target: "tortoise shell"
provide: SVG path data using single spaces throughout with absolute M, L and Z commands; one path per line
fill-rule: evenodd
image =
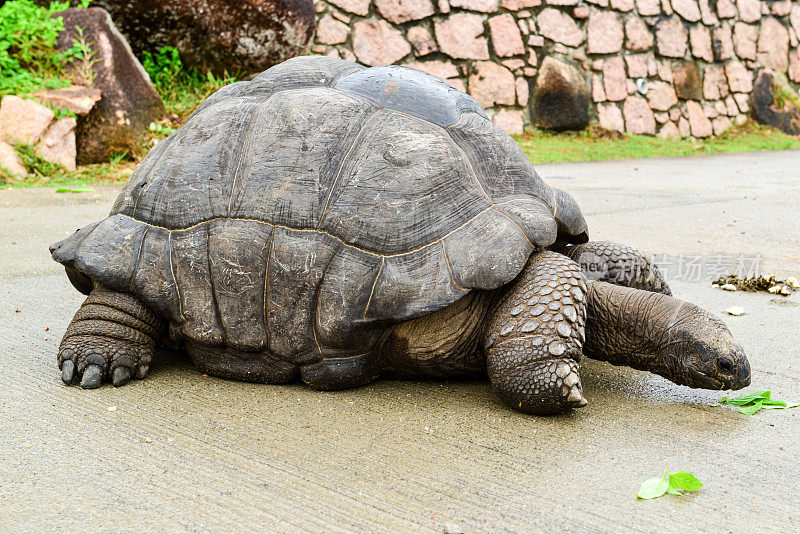
M 235 83 L 217 91 L 175 133 L 155 146 L 127 182 L 107 219 L 84 228 L 55 247 L 54 258 L 96 282 L 119 291 L 129 291 L 168 320 L 174 337 L 249 351 L 264 351 L 298 363 L 313 361 L 326 354 L 357 354 L 373 346 L 394 324 L 440 310 L 476 289 L 496 289 L 518 276 L 533 250 L 550 246 L 557 238 L 556 193 L 540 179 L 515 141 L 491 122 L 475 100 L 420 70 L 394 66 L 368 68 L 329 57 L 299 57 L 277 65 L 249 81 Z

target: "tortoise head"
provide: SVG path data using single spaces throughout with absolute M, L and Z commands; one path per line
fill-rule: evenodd
M 702 309 L 692 306 L 693 309 L 674 325 L 670 332 L 667 351 L 674 357 L 674 376 L 666 376 L 674 382 L 696 388 L 711 389 L 726 389 L 737 390 L 750 385 L 751 373 L 749 362 L 742 347 L 736 342 L 726 325 L 717 317 Z

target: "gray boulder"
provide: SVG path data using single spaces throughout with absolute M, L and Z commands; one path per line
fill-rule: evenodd
M 584 79 L 576 68 L 564 62 L 549 56 L 543 60 L 534 89 L 532 115 L 533 122 L 541 128 L 558 131 L 569 130 L 580 130 L 586 128 L 589 123 L 589 110 L 590 96 Z
M 140 150 L 144 135 L 150 123 L 159 120 L 164 114 L 164 106 L 148 75 L 132 52 L 127 42 L 114 25 L 108 12 L 101 8 L 69 9 L 55 15 L 63 17 L 65 30 L 58 37 L 58 49 L 64 50 L 72 47 L 76 27 L 81 27 L 87 42 L 93 42 L 92 49 L 96 52 L 93 70 L 96 75 L 92 87 L 100 90 L 102 97 L 85 117 L 79 119 L 76 131 L 77 145 L 77 160 L 79 164 L 105 162 L 114 153 L 136 153 Z
M 313 0 L 97 0 L 92 4 L 107 9 L 136 52 L 145 51 L 155 52 L 164 46 L 171 46 L 179 50 L 184 65 L 197 67 L 204 72 L 210 70 L 219 75 L 225 72 L 247 74 L 258 73 L 289 58 L 307 53 L 315 28 L 315 15 Z

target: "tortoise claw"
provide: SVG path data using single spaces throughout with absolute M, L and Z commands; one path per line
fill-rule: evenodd
M 75 363 L 71 360 L 66 360 L 62 363 L 62 367 L 61 369 L 62 373 L 61 378 L 65 385 L 71 385 L 75 377 Z
M 119 366 L 114 369 L 112 376 L 112 382 L 115 387 L 118 387 L 124 385 L 130 381 L 132 374 L 130 368 L 123 366 Z
M 86 367 L 82 376 L 81 387 L 85 389 L 92 389 L 96 388 L 100 385 L 103 374 L 102 369 L 99 365 L 93 364 Z

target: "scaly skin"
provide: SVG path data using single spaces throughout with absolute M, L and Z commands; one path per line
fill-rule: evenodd
M 725 324 L 713 314 L 694 305 L 663 294 L 599 282 L 589 282 L 587 305 L 588 309 L 585 352 L 589 357 L 658 374 L 676 383 L 698 388 L 715 389 L 740 389 L 750 384 L 750 366 L 743 350 L 735 341 Z
M 504 402 L 519 411 L 535 414 L 557 413 L 587 404 L 582 393 L 578 364 L 582 350 L 586 312 L 585 298 L 586 290 L 584 279 L 577 264 L 563 255 L 548 250 L 532 255 L 522 273 L 508 288 L 507 292 L 490 315 L 484 343 L 488 373 L 494 389 Z
M 602 281 L 624 286 L 671 295 L 671 291 L 658 267 L 652 264 L 645 255 L 630 246 L 610 241 L 591 241 L 580 245 L 560 247 L 556 250 L 566 255 L 578 263 L 588 281 Z
M 96 285 L 69 325 L 59 348 L 58 361 L 64 383 L 68 385 L 79 379 L 82 388 L 97 388 L 104 379 L 118 386 L 125 384 L 133 377 L 144 378 L 148 372 L 156 341 L 160 337 L 164 322 L 130 294 L 116 292 Z

